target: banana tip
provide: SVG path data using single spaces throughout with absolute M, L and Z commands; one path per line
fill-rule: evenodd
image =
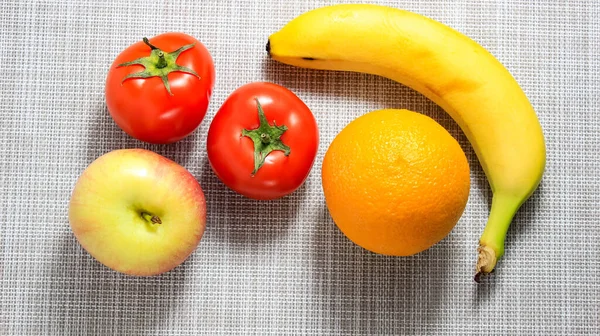
M 270 41 L 269 39 L 268 41 L 265 48 L 267 53 L 270 55 L 271 48 Z
M 476 273 L 474 277 L 474 282 L 480 283 L 482 276 L 486 275 L 493 272 L 495 268 L 497 261 L 496 253 L 493 249 L 488 246 L 480 245 L 478 249 L 478 260 L 476 266 Z

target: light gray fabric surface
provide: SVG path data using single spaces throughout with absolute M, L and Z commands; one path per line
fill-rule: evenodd
M 268 36 L 296 15 L 331 1 L 80 1 L 1 1 L 0 6 L 0 237 L 0 335 L 271 335 L 334 334 L 389 335 L 393 334 L 526 335 L 600 335 L 600 136 L 600 29 L 600 12 L 597 0 L 540 0 L 378 1 L 430 16 L 476 39 L 502 61 L 518 80 L 536 108 L 547 138 L 548 166 L 541 188 L 518 214 L 509 233 L 506 254 L 493 276 L 478 286 L 472 281 L 476 244 L 487 218 L 490 190 L 472 149 L 454 122 L 434 104 L 406 87 L 373 76 L 303 70 L 269 62 L 263 49 Z M 374 255 L 350 243 L 335 227 L 324 204 L 319 176 L 322 158 L 331 140 L 348 122 L 368 111 L 383 107 L 412 109 L 434 117 L 462 143 L 472 168 L 472 188 L 467 209 L 452 233 L 438 245 L 414 257 L 394 258 Z M 91 161 L 112 149 L 146 147 L 181 163 L 197 177 L 205 191 L 208 203 L 208 225 L 200 246 L 184 264 L 167 274 L 149 278 L 127 277 L 108 270 L 87 254 L 72 236 L 67 219 L 68 198 L 78 176 Z M 204 144 L 210 120 L 229 93 L 246 82 L 270 80 L 292 89 L 315 112 L 322 139 L 316 164 L 304 188 L 283 200 L 266 203 L 247 200 L 224 187 L 208 167 Z M 194 135 L 172 146 L 149 146 L 132 139 L 115 126 L 106 109 L 103 90 L 106 72 L 114 57 L 132 42 L 167 31 L 183 31 L 205 42 L 216 62 L 217 80 L 208 116 Z

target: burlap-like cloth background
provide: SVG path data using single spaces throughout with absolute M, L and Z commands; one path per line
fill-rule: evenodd
M 538 0 L 378 1 L 430 16 L 474 38 L 501 60 L 518 80 L 536 108 L 547 137 L 548 166 L 541 188 L 518 214 L 509 233 L 506 254 L 494 275 L 478 286 L 472 281 L 476 244 L 488 214 L 490 190 L 472 149 L 454 122 L 432 102 L 401 85 L 374 76 L 304 70 L 270 62 L 263 49 L 268 36 L 298 14 L 332 1 L 40 1 L 0 1 L 0 335 L 281 335 L 326 334 L 397 335 L 403 334 L 512 335 L 600 335 L 600 135 L 600 5 L 597 0 Z M 320 182 L 321 160 L 331 140 L 348 122 L 368 111 L 383 107 L 412 109 L 434 117 L 461 142 L 472 167 L 472 188 L 467 209 L 452 233 L 434 248 L 408 259 L 376 256 L 350 243 L 335 227 L 324 204 Z M 115 273 L 92 259 L 73 238 L 67 219 L 68 198 L 78 176 L 91 161 L 112 149 L 145 147 L 180 162 L 196 176 L 206 192 L 208 204 L 208 228 L 198 250 L 182 265 L 168 274 L 149 278 L 132 278 Z M 228 94 L 244 83 L 261 80 L 276 82 L 293 90 L 314 111 L 320 127 L 321 143 L 316 164 L 304 188 L 285 199 L 268 203 L 251 201 L 229 191 L 214 175 L 206 162 L 205 139 L 211 119 Z M 106 111 L 103 89 L 106 72 L 114 57 L 132 42 L 168 31 L 182 31 L 197 37 L 210 49 L 216 63 L 217 81 L 208 116 L 194 135 L 172 146 L 150 146 L 130 138 L 116 126 Z

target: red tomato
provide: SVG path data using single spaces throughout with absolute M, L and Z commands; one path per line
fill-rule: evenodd
M 308 176 L 314 162 L 318 148 L 319 140 L 317 123 L 310 109 L 291 91 L 277 84 L 262 82 L 255 82 L 240 87 L 228 97 L 215 116 L 210 126 L 207 141 L 208 158 L 213 171 L 226 186 L 249 198 L 264 200 L 276 199 L 292 193 L 302 185 Z M 265 118 L 259 116 L 263 110 Z M 263 157 L 265 162 L 261 165 Z
M 131 136 L 146 142 L 164 144 L 178 141 L 189 135 L 199 126 L 206 114 L 215 81 L 215 70 L 211 55 L 203 44 L 191 36 L 181 33 L 164 33 L 144 42 L 140 41 L 132 45 L 119 54 L 109 69 L 105 89 L 108 111 L 118 126 Z

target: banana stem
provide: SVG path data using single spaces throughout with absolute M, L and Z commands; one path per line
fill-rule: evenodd
M 507 232 L 514 216 L 522 203 L 516 198 L 499 194 L 494 194 L 489 219 L 479 241 L 478 256 L 478 260 L 476 266 L 476 274 L 474 280 L 480 283 L 481 276 L 493 272 L 497 262 L 504 255 L 504 244 Z

